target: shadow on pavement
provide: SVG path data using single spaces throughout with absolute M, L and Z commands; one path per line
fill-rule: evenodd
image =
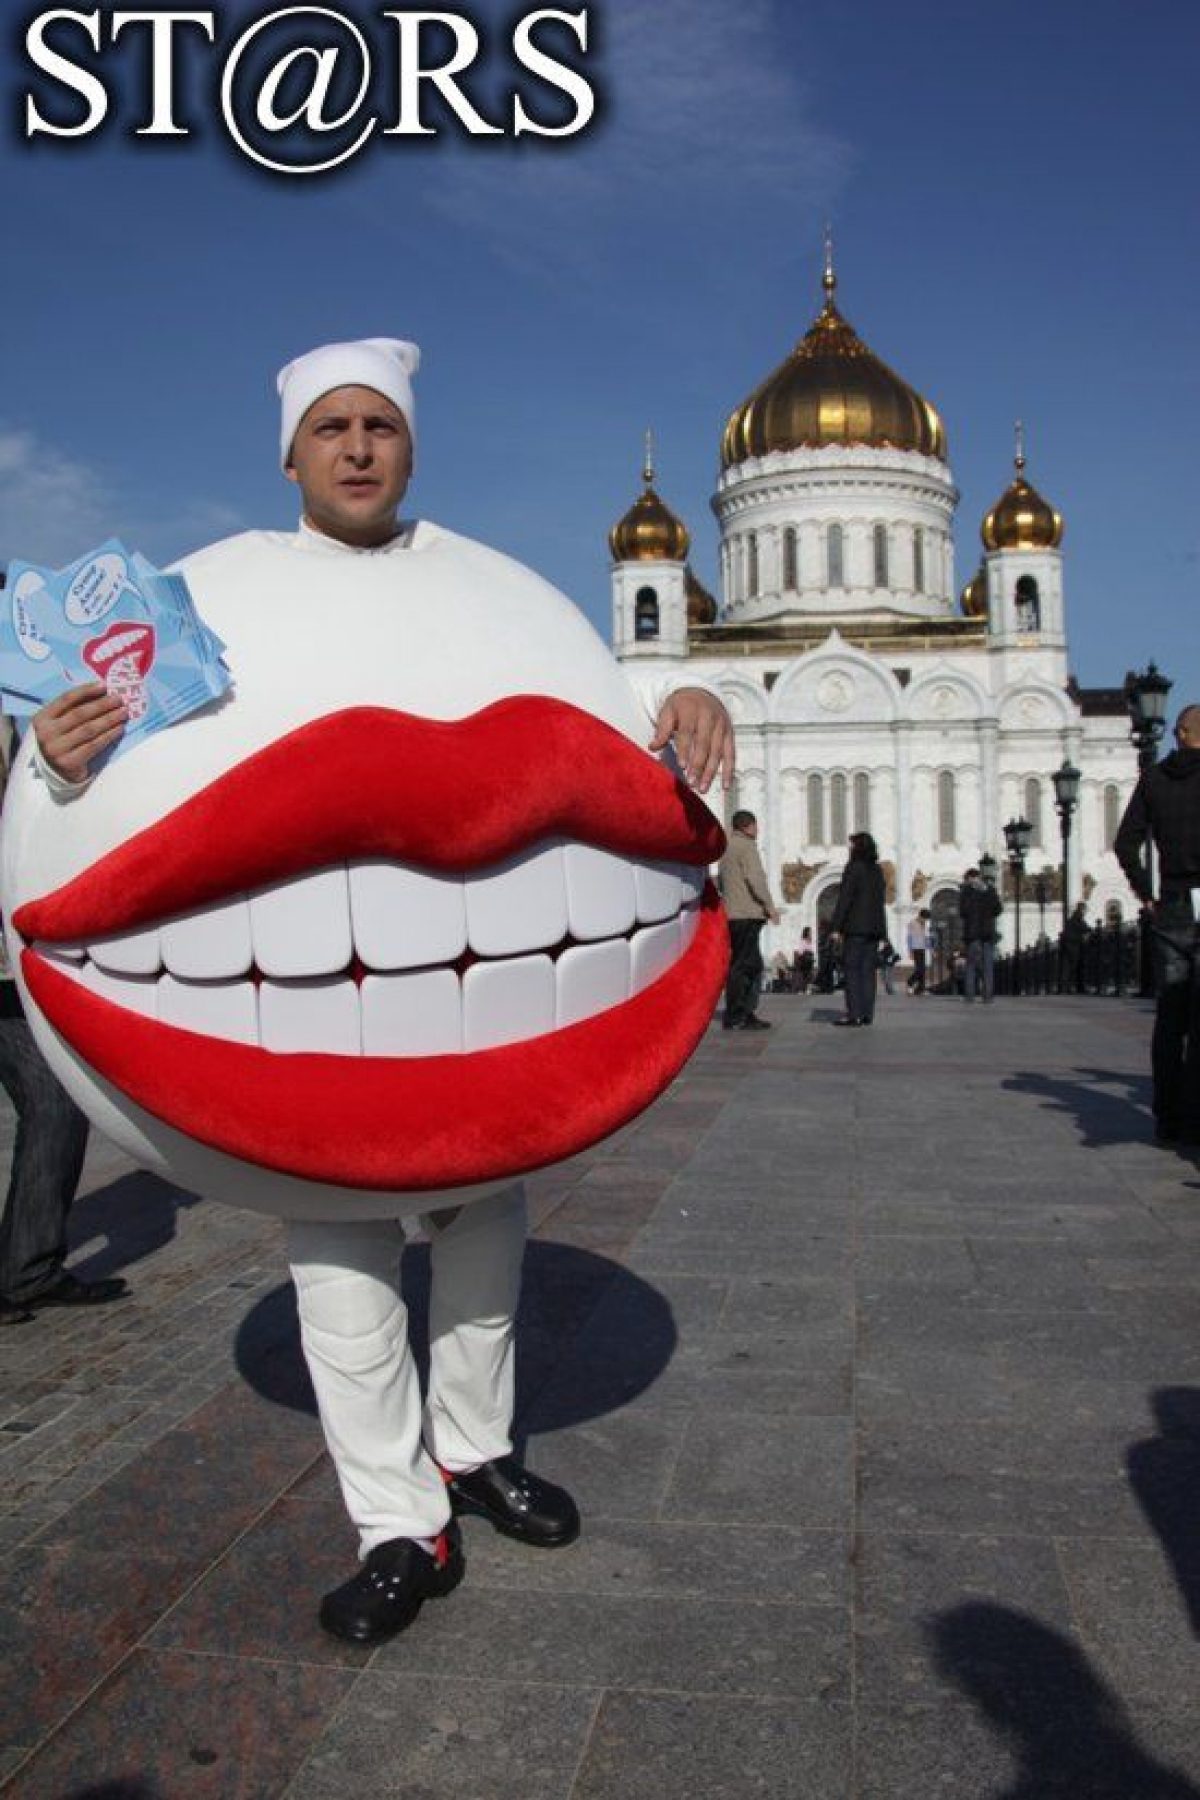
M 165 1246 L 175 1237 L 177 1213 L 200 1204 L 200 1197 L 178 1187 L 147 1171 L 134 1171 L 77 1199 L 68 1216 L 68 1234 L 72 1245 L 87 1244 L 98 1238 L 105 1240 L 104 1247 L 73 1263 L 71 1272 L 92 1280 L 126 1269 Z
M 527 1244 L 521 1302 L 517 1322 L 517 1422 L 524 1420 L 547 1387 L 550 1400 L 538 1404 L 538 1431 L 565 1427 L 615 1411 L 650 1386 L 670 1363 L 678 1338 L 670 1304 L 654 1287 L 613 1260 L 579 1248 L 536 1239 Z M 249 1311 L 238 1332 L 234 1355 L 240 1375 L 262 1396 L 275 1404 L 316 1414 L 315 1402 L 300 1347 L 293 1286 L 289 1282 L 271 1291 Z M 424 1382 L 428 1370 L 427 1335 L 429 1276 L 428 1245 L 414 1243 L 403 1252 L 401 1288 L 410 1316 L 411 1336 Z M 601 1299 L 620 1329 L 604 1339 L 603 1352 L 580 1364 L 578 1379 L 551 1382 Z
M 1048 1107 L 1071 1118 L 1087 1148 L 1130 1142 L 1151 1142 L 1153 1134 L 1151 1111 L 1152 1082 L 1148 1074 L 1144 1077 L 1100 1069 L 1080 1069 L 1070 1078 L 1027 1072 L 1015 1074 L 1001 1083 L 1005 1090 L 1034 1096 L 1044 1101 Z M 1123 1087 L 1124 1093 L 1112 1091 Z
M 1183 1387 L 1159 1389 L 1151 1398 L 1158 1435 L 1133 1445 L 1125 1457 L 1130 1483 L 1147 1519 L 1160 1540 L 1188 1612 L 1193 1633 L 1200 1637 L 1200 1389 Z
M 962 1691 L 1010 1746 L 1018 1765 L 1015 1781 L 993 1800 L 1132 1800 L 1200 1800 L 1200 1792 L 1185 1775 L 1152 1759 L 1136 1742 L 1120 1699 L 1098 1676 L 1078 1648 L 1065 1637 L 1026 1616 L 996 1604 L 972 1601 L 935 1617 L 927 1627 L 938 1673 Z

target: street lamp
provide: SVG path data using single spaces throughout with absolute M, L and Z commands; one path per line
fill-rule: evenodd
M 1052 776 L 1055 795 L 1055 803 L 1060 817 L 1062 850 L 1061 878 L 1062 888 L 1062 930 L 1066 931 L 1070 910 L 1069 889 L 1070 882 L 1069 851 L 1073 814 L 1078 804 L 1081 772 L 1066 758 L 1062 765 Z
M 1139 770 L 1142 774 L 1157 761 L 1157 748 L 1165 727 L 1168 695 L 1173 684 L 1150 662 L 1144 672 L 1127 672 L 1123 692 L 1131 724 L 1131 736 L 1137 752 Z M 1140 910 L 1139 927 L 1140 991 L 1144 998 L 1154 994 L 1150 938 L 1149 910 L 1144 906 Z M 1154 888 L 1154 848 L 1152 832 L 1147 822 L 1143 851 L 1145 871 L 1152 895 Z
M 1026 819 L 1012 819 L 1002 828 L 1013 878 L 1016 898 L 1014 930 L 1013 995 L 1020 994 L 1020 964 L 1021 942 L 1020 934 L 1021 900 L 1025 860 L 1032 838 L 1032 826 Z

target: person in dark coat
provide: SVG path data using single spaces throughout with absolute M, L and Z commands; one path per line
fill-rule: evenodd
M 969 1002 L 974 999 L 977 986 L 981 989 L 984 1003 L 991 1003 L 994 993 L 994 961 L 996 934 L 996 921 L 1002 910 L 1002 904 L 995 888 L 983 880 L 978 867 L 966 870 L 959 896 L 959 908 L 965 946 L 964 997 Z
M 1156 1134 L 1161 1142 L 1200 1143 L 1200 975 L 1198 971 L 1197 920 L 1200 915 L 1200 704 L 1190 704 L 1179 715 L 1175 729 L 1177 750 L 1143 772 L 1118 829 L 1114 849 L 1128 881 L 1151 917 L 1155 959 L 1157 1003 L 1151 1053 Z M 1144 852 L 1148 834 L 1157 850 L 1161 892 L 1155 898 Z
M 831 939 L 841 944 L 845 971 L 846 1016 L 834 1022 L 846 1026 L 864 1026 L 872 1024 L 875 1008 L 878 945 L 888 937 L 885 909 L 885 882 L 874 838 L 867 832 L 854 832 L 849 839 L 850 858 L 841 880 L 831 924 Z
M 1085 903 L 1081 901 L 1073 909 L 1062 932 L 1061 948 L 1062 958 L 1062 975 L 1060 988 L 1063 993 L 1083 992 L 1083 953 L 1089 934 Z

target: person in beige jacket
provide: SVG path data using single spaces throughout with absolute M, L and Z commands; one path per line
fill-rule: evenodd
M 770 1022 L 759 1017 L 755 1009 L 764 964 L 759 941 L 763 923 L 780 921 L 756 844 L 758 826 L 756 816 L 746 809 L 733 813 L 727 850 L 720 864 L 720 884 L 730 932 L 731 958 L 725 993 L 724 1029 L 767 1030 Z

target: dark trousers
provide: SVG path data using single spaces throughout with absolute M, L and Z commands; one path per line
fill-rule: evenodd
M 764 965 L 759 942 L 764 921 L 752 919 L 728 920 L 731 956 L 725 992 L 725 1025 L 739 1025 L 756 1011 L 760 979 Z
M 848 933 L 844 940 L 843 950 L 846 1008 L 850 1018 L 870 1022 L 874 1017 L 876 993 L 876 973 L 878 942 L 877 938 Z
M 18 1120 L 6 1206 L 0 1226 L 0 1296 L 15 1303 L 28 1299 L 55 1283 L 66 1257 L 66 1219 L 81 1175 L 88 1130 L 87 1120 L 46 1064 L 23 1016 L 0 1016 L 0 1081 L 16 1111 Z
M 1200 974 L 1198 970 L 1197 928 L 1192 921 L 1189 901 L 1163 898 L 1154 914 L 1153 937 L 1155 952 L 1157 1005 L 1151 1048 L 1154 1115 L 1159 1132 L 1200 1138 Z
M 926 966 L 927 952 L 923 949 L 915 949 L 911 952 L 913 965 L 912 972 L 908 983 L 909 991 L 914 994 L 924 994 L 926 987 Z

